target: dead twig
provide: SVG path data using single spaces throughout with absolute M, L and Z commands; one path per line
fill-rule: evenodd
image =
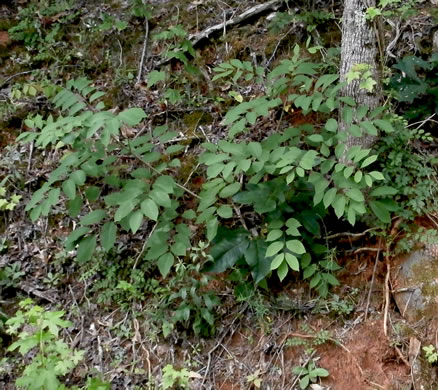
M 383 324 L 384 334 L 387 338 L 388 336 L 387 324 L 389 307 L 390 293 L 389 279 L 390 277 L 390 267 L 388 255 L 386 254 L 385 258 L 386 262 L 387 270 L 385 280 L 385 304 L 384 315 Z
M 398 355 L 402 361 L 407 367 L 411 368 L 411 365 L 410 364 L 404 356 L 400 350 L 397 346 L 394 346 L 394 348 Z
M 29 174 L 32 164 L 32 158 L 34 146 L 34 142 L 31 142 L 30 145 L 29 150 L 28 165 L 27 163 L 26 175 L 30 175 Z
M 373 289 L 375 277 L 376 270 L 379 257 L 380 253 L 380 242 L 379 244 L 379 249 L 376 256 L 375 261 L 375 263 L 373 269 L 372 280 L 371 278 L 370 288 L 368 293 L 366 306 L 365 310 L 365 314 L 364 321 L 368 320 L 367 319 L 370 302 L 371 296 Z
M 358 253 L 367 251 L 374 252 L 381 252 L 379 251 L 383 248 L 371 247 L 362 247 L 364 248 L 359 248 L 355 250 L 347 251 L 348 252 L 353 252 L 353 254 L 358 254 Z
M 373 386 L 374 386 L 380 389 L 384 390 L 387 388 L 376 383 L 369 380 L 366 380 L 366 382 Z
M 326 239 L 331 239 L 344 236 L 353 237 L 360 237 L 365 235 L 369 232 L 375 230 L 377 230 L 377 228 L 370 228 L 360 233 L 354 233 L 346 232 L 338 233 L 326 236 Z
M 20 72 L 10 76 L 4 80 L 3 79 L 0 83 L 0 87 L 6 86 L 8 82 L 14 78 L 22 75 L 29 74 L 35 71 L 36 70 L 29 70 L 31 71 L 26 71 Z
M 145 33 L 143 46 L 141 58 L 138 71 L 137 80 L 137 84 L 141 83 L 141 79 L 143 71 L 144 61 L 146 56 L 148 44 L 149 30 L 149 22 L 147 16 L 145 19 Z
M 425 119 L 421 121 L 415 122 L 406 126 L 409 128 L 414 126 L 418 126 L 414 128 L 417 130 L 423 126 L 423 125 L 429 121 L 434 122 L 432 123 L 436 123 L 438 122 L 432 119 L 436 114 L 437 113 L 434 113 Z

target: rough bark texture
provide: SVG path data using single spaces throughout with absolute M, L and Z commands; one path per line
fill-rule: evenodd
M 346 75 L 354 64 L 367 64 L 371 65 L 374 80 L 378 82 L 372 94 L 363 89 L 359 89 L 359 82 L 355 80 L 342 90 L 342 95 L 354 98 L 358 105 L 365 105 L 371 108 L 375 108 L 379 105 L 381 92 L 380 79 L 377 62 L 378 48 L 377 36 L 372 23 L 365 19 L 365 13 L 368 7 L 375 6 L 375 0 L 345 0 L 343 15 L 341 53 L 340 78 L 342 82 L 346 79 Z M 369 135 L 364 135 L 362 138 L 354 137 L 349 134 L 346 143 L 346 152 L 351 146 L 360 145 L 365 148 L 369 147 L 376 141 L 376 137 Z M 345 131 L 346 127 L 340 116 L 340 129 Z

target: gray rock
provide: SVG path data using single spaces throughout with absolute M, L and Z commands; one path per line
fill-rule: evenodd
M 438 266 L 437 245 L 431 245 L 423 249 L 414 251 L 405 256 L 396 259 L 392 274 L 393 276 L 393 294 L 397 305 L 403 317 L 410 322 L 423 319 L 430 320 L 437 319 L 438 315 Z

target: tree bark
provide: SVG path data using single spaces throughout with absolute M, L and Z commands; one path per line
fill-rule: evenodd
M 340 80 L 345 82 L 347 73 L 350 71 L 351 67 L 357 64 L 367 64 L 371 66 L 371 71 L 373 75 L 373 79 L 377 82 L 372 93 L 362 88 L 359 88 L 359 81 L 355 80 L 341 90 L 341 95 L 352 97 L 356 102 L 358 106 L 364 105 L 372 109 L 378 107 L 381 101 L 381 79 L 377 64 L 378 51 L 377 30 L 373 22 L 365 19 L 365 13 L 368 7 L 375 6 L 375 0 L 345 0 L 343 15 L 342 32 L 341 51 Z M 355 137 L 348 133 L 347 126 L 342 119 L 342 115 L 340 115 L 339 122 L 341 131 L 347 131 L 346 148 L 346 153 L 352 146 L 359 145 L 365 148 L 371 147 L 378 137 L 366 134 L 361 137 Z M 342 111 L 342 107 L 340 107 L 340 114 Z

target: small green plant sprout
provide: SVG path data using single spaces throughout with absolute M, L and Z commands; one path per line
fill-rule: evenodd
M 367 20 L 371 20 L 371 21 L 378 16 L 381 16 L 382 14 L 382 10 L 378 8 L 374 7 L 368 7 L 366 11 L 366 12 L 365 16 Z
M 369 93 L 373 92 L 374 86 L 378 83 L 372 78 L 371 66 L 368 64 L 354 64 L 351 68 L 347 74 L 346 79 L 349 84 L 355 80 L 359 80 L 359 88 L 366 89 Z
M 213 257 L 206 252 L 208 248 L 209 244 L 202 241 L 200 241 L 197 247 L 195 247 L 191 248 L 190 257 L 192 259 L 193 263 L 197 263 L 207 261 L 212 261 Z
M 261 375 L 260 369 L 258 369 L 252 374 L 247 376 L 247 382 L 252 386 L 258 389 L 261 387 L 262 380 L 260 377 L 260 373 Z
M 15 287 L 20 279 L 25 274 L 21 269 L 21 264 L 18 262 L 16 262 L 2 269 L 0 269 L 0 286 L 7 288 L 10 287 Z
M 163 372 L 161 388 L 162 390 L 173 388 L 171 387 L 177 386 L 181 387 L 185 389 L 189 389 L 189 378 L 199 375 L 198 374 L 188 371 L 185 367 L 180 370 L 175 369 L 173 365 L 168 364 L 163 368 Z
M 438 360 L 438 352 L 434 346 L 432 345 L 428 345 L 430 346 L 424 346 L 423 349 L 424 350 L 427 361 L 431 364 L 435 364 Z
M 7 175 L 0 183 L 0 211 L 7 210 L 11 211 L 15 209 L 15 208 L 21 200 L 21 196 L 16 194 L 11 195 L 10 197 L 7 196 L 7 192 L 6 190 L 5 183 L 8 178 L 8 176 Z
M 293 374 L 294 374 L 301 378 L 299 384 L 301 389 L 307 389 L 311 383 L 315 383 L 320 378 L 327 377 L 329 374 L 329 372 L 323 368 L 317 367 L 315 362 L 312 358 L 305 366 L 297 366 L 292 369 Z
M 53 312 L 45 311 L 42 307 L 35 305 L 31 299 L 26 299 L 18 303 L 21 309 L 12 317 L 6 323 L 8 335 L 18 335 L 18 340 L 8 347 L 8 352 L 17 350 L 24 358 L 31 350 L 33 358 L 30 364 L 26 366 L 22 374 L 16 381 L 16 385 L 19 389 L 34 390 L 52 390 L 67 389 L 61 383 L 59 378 L 71 372 L 83 358 L 84 351 L 73 351 L 59 336 L 60 331 L 71 326 L 70 322 L 62 319 L 64 312 L 60 311 Z
M 368 7 L 365 13 L 365 18 L 370 21 L 373 21 L 376 17 L 391 18 L 397 17 L 404 20 L 418 12 L 418 4 L 416 4 L 422 0 L 412 0 L 404 2 L 400 0 L 380 0 L 377 7 Z
M 97 30 L 103 32 L 113 31 L 117 30 L 117 32 L 120 32 L 124 30 L 128 27 L 128 23 L 125 21 L 120 20 L 116 19 L 111 15 L 107 13 L 104 13 L 102 17 L 102 23 L 101 23 L 97 26 Z

